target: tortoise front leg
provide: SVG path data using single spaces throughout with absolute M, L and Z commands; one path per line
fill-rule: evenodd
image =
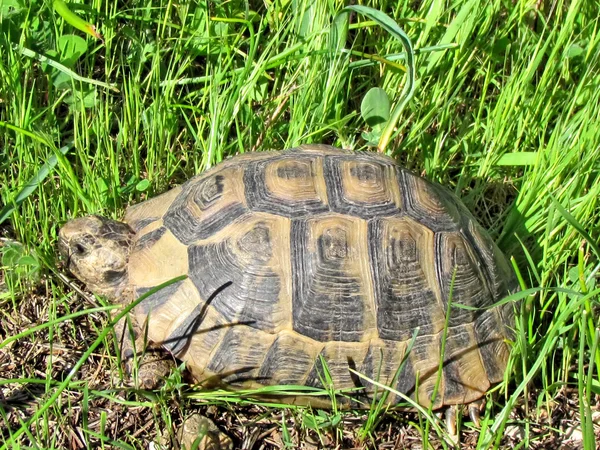
M 162 380 L 167 377 L 174 366 L 174 362 L 171 356 L 163 349 L 155 346 L 149 345 L 144 332 L 134 320 L 129 321 L 127 316 L 123 316 L 114 327 L 122 363 L 127 376 L 132 379 L 135 387 L 151 390 L 159 387 Z

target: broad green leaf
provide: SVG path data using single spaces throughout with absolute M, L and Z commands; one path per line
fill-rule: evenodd
M 136 184 L 136 190 L 142 192 L 147 190 L 150 185 L 150 183 L 148 179 L 143 179 Z
M 23 5 L 17 0 L 0 0 L 0 19 L 7 19 L 12 16 L 19 14 L 23 9 Z
M 61 62 L 68 66 L 73 66 L 77 59 L 87 51 L 88 47 L 86 41 L 79 36 L 70 34 L 60 36 L 57 43 L 58 50 Z
M 97 94 L 95 89 L 91 87 L 87 87 L 82 90 L 75 90 L 69 95 L 64 99 L 65 103 L 78 110 L 82 107 L 85 109 L 93 108 L 96 104 L 97 100 Z
M 49 78 L 53 86 L 58 90 L 69 90 L 73 83 L 72 78 L 67 74 L 63 72 L 52 70 Z
M 579 56 L 585 53 L 584 49 L 580 46 L 576 44 L 572 44 L 568 49 L 566 53 L 566 57 L 569 58 L 574 58 Z
M 298 31 L 298 35 L 303 38 L 307 36 L 311 33 L 314 22 L 315 9 L 315 4 L 307 4 L 311 6 L 306 7 L 302 2 L 301 6 L 303 11 L 302 13 L 302 17 Z M 299 11 L 296 12 L 299 13 Z
M 370 89 L 364 97 L 361 106 L 361 116 L 370 127 L 375 127 L 388 121 L 390 116 L 390 100 L 385 90 L 375 87 Z
M 340 14 L 335 17 L 332 25 L 330 30 L 329 45 L 331 50 L 337 51 L 344 48 L 347 38 L 349 23 L 348 14 Z

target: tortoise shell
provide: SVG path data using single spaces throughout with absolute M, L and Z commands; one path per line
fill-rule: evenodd
M 124 220 L 137 232 L 128 267 L 132 299 L 154 287 L 184 274 L 188 277 L 153 294 L 135 308 L 136 320 L 147 323 L 148 339 L 161 344 L 184 362 L 198 380 L 215 379 L 230 385 L 248 387 L 278 384 L 320 386 L 321 357 L 326 361 L 336 388 L 355 387 L 360 381 L 349 368 L 416 398 L 421 405 L 430 405 L 440 363 L 442 340 L 446 337 L 440 385 L 433 406 L 464 404 L 480 398 L 492 384 L 501 381 L 507 364 L 512 308 L 494 305 L 517 286 L 505 257 L 458 199 L 443 188 L 400 168 L 392 159 L 378 154 L 348 152 L 326 146 L 310 145 L 285 151 L 245 154 L 230 159 L 162 195 L 129 208 Z M 406 353 L 414 333 L 418 332 L 411 351 Z M 394 383 L 394 376 L 405 358 L 405 362 Z

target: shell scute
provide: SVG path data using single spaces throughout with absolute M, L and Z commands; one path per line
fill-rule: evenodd
M 486 278 L 480 268 L 481 264 L 468 242 L 459 233 L 443 232 L 435 234 L 435 261 L 439 285 L 441 286 L 443 302 L 443 310 L 446 311 L 450 307 L 449 327 L 453 327 L 465 323 L 472 323 L 479 312 L 475 310 L 459 307 L 457 304 L 475 308 L 483 308 L 491 305 L 492 295 L 487 284 Z
M 357 371 L 358 366 L 366 357 L 369 347 L 369 342 L 354 343 L 350 342 L 327 342 L 315 360 L 306 380 L 306 385 L 316 387 L 321 387 L 325 379 L 325 369 L 322 361 L 325 361 L 328 371 L 332 379 L 336 380 L 336 387 L 347 388 L 362 388 L 363 384 L 358 376 L 349 371 L 349 367 Z
M 465 324 L 458 327 L 449 328 L 445 337 L 440 334 L 440 349 L 442 345 L 442 339 L 445 339 L 444 362 L 442 371 L 444 384 L 443 399 L 445 403 L 454 404 L 465 404 L 480 398 L 491 385 L 481 360 L 478 344 L 474 335 L 472 324 Z
M 231 324 L 228 329 L 215 353 L 207 365 L 207 371 L 216 374 L 220 382 L 234 385 L 246 382 L 260 382 L 258 376 L 259 370 L 269 350 L 272 346 L 276 336 L 251 327 L 246 327 L 241 324 Z
M 387 162 L 383 163 L 377 159 L 366 157 L 358 158 L 354 156 L 330 156 L 325 158 L 325 177 L 332 210 L 339 213 L 352 215 L 366 219 L 377 216 L 379 217 L 393 215 L 400 213 L 402 204 L 401 195 L 396 178 L 396 166 Z
M 289 232 L 289 221 L 282 217 L 263 215 L 253 215 L 243 218 L 207 241 L 200 241 L 188 247 L 189 263 L 189 276 L 203 299 L 212 298 L 211 304 L 227 321 L 242 320 L 254 327 L 273 332 L 289 323 L 291 315 L 289 305 L 279 299 L 289 296 L 282 280 L 289 275 L 289 242 L 286 236 Z
M 368 350 L 364 358 L 357 368 L 357 371 L 371 379 L 388 386 L 392 386 L 396 373 L 400 368 L 405 356 L 407 345 L 406 341 L 389 340 L 379 339 L 372 339 L 369 344 Z M 360 382 L 364 387 L 366 392 L 371 393 L 374 391 L 374 385 L 363 380 Z M 403 374 L 406 379 L 406 372 L 397 375 L 399 376 L 397 383 L 402 377 Z
M 405 170 L 399 171 L 399 181 L 403 189 L 408 214 L 418 222 L 426 226 L 434 231 L 454 231 L 460 228 L 461 221 L 461 215 L 457 207 L 451 202 L 446 201 L 444 196 L 440 195 L 440 189 L 435 185 Z
M 438 375 L 439 365 L 439 360 L 441 353 L 439 338 L 439 334 L 432 335 L 418 335 L 410 352 L 405 366 L 398 383 L 400 388 L 412 399 L 416 401 L 423 406 L 428 407 L 433 403 L 433 409 L 438 408 L 444 404 L 444 393 L 445 387 L 443 375 Z M 435 387 L 438 381 L 438 376 L 441 377 L 436 395 L 434 396 Z
M 247 212 L 244 199 L 242 175 L 242 168 L 231 167 L 191 181 L 183 185 L 181 193 L 175 199 L 163 217 L 164 224 L 183 244 L 188 245 L 198 240 L 207 238 L 223 228 Z
M 495 309 L 489 309 L 484 311 L 476 317 L 474 324 L 474 331 L 479 353 L 488 378 L 492 384 L 503 380 L 505 373 L 505 363 L 508 359 L 509 354 L 509 350 L 505 342 L 507 335 L 513 330 L 507 330 L 506 323 L 501 317 L 499 311 Z
M 159 220 L 169 208 L 172 203 L 181 194 L 181 186 L 178 186 L 158 196 L 140 203 L 131 206 L 127 209 L 124 221 L 138 233 L 150 224 Z
M 274 384 L 289 384 L 300 385 L 304 384 L 318 354 L 319 346 L 315 346 L 309 339 L 303 336 L 299 336 L 295 333 L 289 330 L 285 330 L 279 334 L 273 344 L 268 350 L 266 356 L 258 373 L 258 379 Z
M 360 341 L 375 329 L 374 311 L 370 298 L 371 284 L 366 234 L 366 222 L 338 215 L 328 215 L 306 220 L 300 219 L 292 221 L 291 234 L 291 253 L 293 280 L 292 307 L 293 315 L 293 328 L 299 333 L 321 342 L 330 341 Z
M 178 356 L 187 362 L 187 366 L 197 380 L 205 382 L 207 378 L 214 376 L 214 373 L 207 371 L 207 366 L 217 352 L 226 335 L 232 324 L 224 319 L 220 313 L 206 302 L 202 301 L 200 311 L 197 306 L 189 310 L 184 320 L 186 322 L 192 322 L 188 318 L 194 320 L 197 316 L 200 319 L 194 322 L 195 327 L 188 344 Z
M 249 164 L 245 171 L 244 180 L 248 205 L 253 211 L 262 211 L 282 215 L 286 217 L 298 217 L 325 212 L 329 210 L 322 166 L 322 157 L 314 155 L 285 155 L 266 160 L 262 160 Z
M 438 282 L 434 268 L 434 234 L 427 228 L 407 217 L 375 219 L 369 223 L 369 235 L 368 240 L 372 264 L 371 268 L 375 287 L 375 299 L 377 306 L 377 320 L 379 335 L 382 339 L 403 341 L 409 339 L 418 326 L 421 334 L 427 335 L 437 333 L 444 328 L 445 316 Z
M 172 233 L 162 226 L 160 221 L 155 221 L 138 234 L 137 239 L 129 259 L 128 271 L 130 284 L 133 288 L 144 287 L 150 288 L 188 273 L 187 247 L 178 240 Z

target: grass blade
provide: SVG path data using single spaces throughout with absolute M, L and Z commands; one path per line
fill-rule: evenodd
M 413 47 L 409 37 L 396 22 L 383 12 L 366 6 L 358 5 L 352 5 L 347 7 L 342 11 L 354 11 L 366 16 L 375 22 L 385 30 L 393 37 L 397 39 L 402 43 L 406 54 L 407 80 L 402 91 L 399 103 L 394 108 L 390 117 L 381 135 L 378 145 L 379 152 L 385 152 L 392 135 L 395 132 L 396 126 L 405 107 L 414 95 L 416 74 L 415 65 L 415 60 Z
M 48 161 L 41 166 L 38 171 L 26 184 L 13 199 L 14 200 L 8 202 L 0 211 L 0 224 L 10 217 L 16 207 L 17 207 L 28 197 L 33 194 L 52 171 L 58 162 L 57 156 L 53 154 L 48 159 Z M 57 150 L 64 155 L 70 150 L 71 146 L 65 146 Z

